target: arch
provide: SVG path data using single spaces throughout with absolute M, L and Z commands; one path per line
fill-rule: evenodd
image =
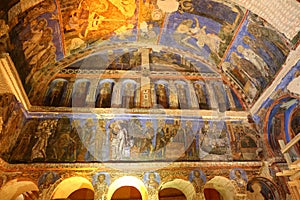
M 220 112 L 224 112 L 230 108 L 229 105 L 228 97 L 224 87 L 224 84 L 221 82 L 216 82 L 212 84 L 213 92 L 218 105 L 218 108 Z
M 201 81 L 197 81 L 193 83 L 194 90 L 197 98 L 200 109 L 209 109 L 210 101 L 208 97 L 207 89 L 205 83 L 206 82 Z
M 121 84 L 121 107 L 124 108 L 132 108 L 136 107 L 136 100 L 137 102 L 136 96 L 137 82 L 133 80 L 127 79 L 129 80 L 124 80 Z
M 175 81 L 175 85 L 177 92 L 178 98 L 178 102 L 180 109 L 187 109 L 191 107 L 191 101 L 190 92 L 188 86 L 188 85 L 185 81 L 179 80 L 177 81 Z
M 96 99 L 95 103 L 95 107 L 104 108 L 109 108 L 111 107 L 112 99 L 113 92 L 115 84 L 115 81 L 111 79 L 105 79 L 100 81 L 99 81 L 95 95 L 95 99 Z
M 142 197 L 142 200 L 148 200 L 148 195 L 147 190 L 143 182 L 139 179 L 135 177 L 131 176 L 124 176 L 114 181 L 109 187 L 107 195 L 107 199 L 110 200 L 115 192 L 120 188 L 126 186 L 130 186 L 136 188 L 140 193 Z
M 159 187 L 159 191 L 160 191 L 167 188 L 173 188 L 178 190 L 182 192 L 185 196 L 187 200 L 193 200 L 196 195 L 195 189 L 194 188 L 191 182 L 181 179 L 174 179 L 174 180 L 164 183 Z
M 141 200 L 142 198 L 141 194 L 138 189 L 132 186 L 123 186 L 119 188 L 114 192 L 112 197 L 111 200 L 121 200 L 119 199 L 126 200 L 130 200 L 134 199 L 137 200 Z
M 44 98 L 44 101 L 45 105 L 50 106 L 62 106 L 64 94 L 65 93 L 68 81 L 64 79 L 60 78 L 54 80 L 49 84 L 48 89 Z
M 72 95 L 70 105 L 72 107 L 84 107 L 86 104 L 86 100 L 87 96 L 90 86 L 90 81 L 86 79 L 79 79 L 77 80 L 76 80 L 73 86 Z
M 280 144 L 279 146 L 278 140 L 282 140 L 285 142 L 289 142 L 293 136 L 292 133 L 290 126 L 291 121 L 293 112 L 297 107 L 298 101 L 299 103 L 299 98 L 295 96 L 291 95 L 285 95 L 276 99 L 276 100 L 272 102 L 271 101 L 265 117 L 264 132 L 266 133 L 264 137 L 264 141 L 268 144 L 267 147 L 268 153 L 272 154 L 270 155 L 282 156 L 280 149 Z M 292 157 L 298 154 L 297 152 L 291 151 Z
M 170 96 L 169 83 L 167 81 L 163 80 L 159 80 L 154 83 L 155 96 L 155 104 L 159 107 L 165 108 L 169 108 L 170 106 Z
M 165 188 L 161 190 L 160 190 L 158 194 L 158 196 L 159 200 L 171 200 L 169 199 L 173 198 L 177 200 L 187 200 L 186 196 L 183 193 L 183 192 L 177 189 L 173 188 Z
M 64 199 L 68 198 L 71 194 L 78 190 L 84 189 L 88 189 L 89 190 L 94 191 L 94 189 L 92 184 L 90 181 L 83 177 L 72 177 L 63 180 L 57 185 L 53 192 L 51 196 L 51 199 Z
M 235 187 L 231 181 L 227 178 L 220 176 L 215 176 L 215 177 L 208 181 L 204 186 L 204 193 L 205 197 L 209 196 L 209 193 L 213 191 L 215 192 L 217 191 L 223 199 L 230 200 L 234 200 L 236 196 L 237 192 Z
M 248 182 L 247 187 L 247 191 L 251 197 L 251 194 L 258 193 L 264 197 L 265 199 L 269 199 L 276 200 L 286 199 L 286 193 L 279 189 L 279 188 L 274 182 L 266 178 L 262 177 L 255 177 Z M 258 185 L 258 187 L 256 187 L 253 185 Z
M 39 191 L 38 187 L 34 182 L 27 180 L 23 180 L 13 179 L 5 184 L 0 190 L 0 195 L 2 200 L 8 200 L 15 199 L 21 195 L 21 194 L 29 192 L 33 192 L 33 191 L 37 192 Z

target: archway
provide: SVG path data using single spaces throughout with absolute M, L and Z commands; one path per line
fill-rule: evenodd
M 216 189 L 209 188 L 205 188 L 204 191 L 205 199 L 221 200 L 223 199 L 220 194 Z
M 0 190 L 0 196 L 2 200 L 6 200 L 17 199 L 17 198 L 22 199 L 27 199 L 31 198 L 33 199 L 38 197 L 38 192 L 39 190 L 36 184 L 31 181 L 21 180 L 15 179 L 6 183 Z
M 113 200 L 117 196 L 123 192 L 123 195 L 126 195 L 126 197 L 130 196 L 131 194 L 134 196 L 138 196 L 138 193 L 140 193 L 141 200 L 148 200 L 148 195 L 147 190 L 143 182 L 137 178 L 132 176 L 124 176 L 114 181 L 110 186 L 108 190 L 107 196 L 107 200 Z M 127 200 L 132 199 L 134 198 L 130 198 Z
M 123 186 L 119 188 L 114 192 L 112 197 L 111 200 L 142 200 L 142 197 L 140 192 L 137 188 L 130 186 Z
M 206 199 L 214 199 L 218 200 L 219 199 L 234 200 L 237 192 L 232 182 L 228 179 L 224 177 L 220 176 L 215 176 L 215 177 L 207 182 L 204 186 L 204 194 Z
M 249 197 L 252 194 L 258 193 L 261 197 L 270 200 L 277 200 L 286 199 L 286 194 L 275 184 L 270 180 L 266 178 L 262 177 L 256 177 L 254 178 L 248 182 L 247 186 L 247 190 Z M 256 195 L 255 195 L 256 197 L 258 196 Z
M 167 182 L 163 184 L 159 187 L 159 196 L 160 200 L 177 199 L 178 196 L 178 200 L 192 200 L 195 196 L 196 194 L 193 185 L 188 181 L 187 181 L 180 179 L 174 179 L 174 180 Z M 173 194 L 171 193 L 172 191 L 173 193 Z M 173 196 L 170 195 L 172 194 Z
M 51 196 L 53 196 L 50 198 L 54 200 L 57 199 L 68 199 L 66 198 L 73 200 L 93 200 L 94 198 L 94 189 L 91 182 L 85 178 L 81 177 L 72 177 L 64 180 L 57 185 Z
M 164 189 L 159 191 L 159 200 L 175 200 L 173 199 L 180 200 L 187 200 L 186 196 L 183 193 L 183 192 L 177 189 L 173 188 L 166 188 Z

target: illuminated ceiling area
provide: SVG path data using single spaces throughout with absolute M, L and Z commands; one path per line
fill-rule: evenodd
M 117 80 L 135 77 L 124 77 L 124 73 L 132 75 L 146 73 L 144 67 L 150 64 L 150 71 L 156 71 L 177 72 L 186 79 L 190 75 L 182 72 L 192 72 L 190 80 L 206 80 L 212 77 L 216 77 L 231 89 L 245 108 L 250 108 L 264 91 L 272 82 L 280 70 L 289 53 L 295 46 L 297 39 L 289 40 L 266 21 L 249 11 L 233 3 L 213 1 L 171 0 L 165 1 L 147 0 L 134 2 L 134 0 L 124 1 L 81 0 L 65 1 L 46 0 L 40 3 L 23 5 L 28 7 L 25 12 L 17 13 L 19 4 L 12 5 L 8 16 L 11 26 L 9 35 L 11 40 L 10 53 L 30 101 L 32 105 L 48 105 L 44 100 L 53 79 L 65 78 L 66 82 L 56 83 L 62 87 L 71 87 L 68 80 L 72 77 L 76 79 L 85 78 L 90 82 L 103 79 L 110 73 L 114 73 Z M 163 78 L 151 73 L 146 75 L 152 83 Z M 70 74 L 68 68 L 74 68 L 79 69 Z M 167 77 L 169 74 L 160 73 L 160 75 Z M 149 53 L 141 54 L 147 48 Z M 144 84 L 139 80 L 139 85 Z

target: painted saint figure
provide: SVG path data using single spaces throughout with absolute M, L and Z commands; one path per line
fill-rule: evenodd
M 103 108 L 110 108 L 111 106 L 112 88 L 111 90 L 112 86 L 111 83 L 107 82 L 106 82 L 104 83 L 103 83 L 99 92 L 99 95 L 97 96 L 96 103 L 96 107 Z
M 121 126 L 120 121 L 116 121 L 110 124 L 111 138 L 111 158 L 114 160 L 119 160 L 123 158 L 125 154 L 125 148 L 127 141 L 127 130 Z
M 151 172 L 153 173 L 149 173 L 148 177 L 149 179 L 146 183 L 147 188 L 156 189 L 159 187 L 159 183 L 160 182 L 156 181 L 156 177 L 155 173 Z
M 134 101 L 135 93 L 134 84 L 129 82 L 125 84 L 125 87 L 123 91 L 122 102 L 122 107 L 125 108 L 133 108 L 134 106 Z
M 245 174 L 244 170 L 236 168 L 237 169 L 232 169 L 230 173 L 230 178 L 236 183 L 239 188 L 239 192 L 241 193 L 245 193 L 247 184 L 247 180 L 246 173 Z
M 187 89 L 183 86 L 185 85 L 180 84 L 176 84 L 177 88 L 178 97 L 179 105 L 181 109 L 188 109 L 189 105 L 188 107 L 188 100 L 186 90 Z
M 78 107 L 82 107 L 86 105 L 86 99 L 88 91 L 89 86 L 89 82 L 85 81 L 80 81 L 76 83 L 75 82 L 75 87 L 73 92 L 71 106 Z
M 197 83 L 193 85 L 195 86 L 194 87 L 200 109 L 208 109 L 208 106 L 206 97 L 206 93 L 204 83 L 203 85 L 199 83 Z
M 204 194 L 203 192 L 205 183 L 205 179 L 204 178 L 203 179 L 199 170 L 194 170 L 192 173 L 193 177 L 191 181 L 191 182 L 194 187 L 196 194 L 197 199 L 200 200 L 205 200 Z
M 164 84 L 159 84 L 157 85 L 156 94 L 156 103 L 157 103 L 159 107 L 167 108 L 169 107 L 167 93 L 166 89 Z
M 42 122 L 41 122 L 38 127 L 37 129 L 36 136 L 38 139 L 32 149 L 31 155 L 31 159 L 32 161 L 36 159 L 46 159 L 46 150 L 48 143 L 48 139 L 49 137 L 52 133 L 53 129 L 56 124 L 56 121 L 50 120 L 46 120 Z
M 98 177 L 98 181 L 95 185 L 95 192 L 96 190 L 95 194 L 96 198 L 94 199 L 105 200 L 105 196 L 108 190 L 108 185 L 106 181 L 106 177 L 105 174 L 100 174 Z

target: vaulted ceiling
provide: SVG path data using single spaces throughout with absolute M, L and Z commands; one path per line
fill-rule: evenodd
M 24 114 L 30 122 L 22 124 L 22 135 L 31 127 L 39 127 L 37 119 L 46 119 L 51 125 L 51 119 L 57 118 L 61 119 L 63 126 L 72 123 L 61 116 L 66 115 L 71 118 L 72 113 L 86 113 L 85 119 L 89 118 L 89 112 L 100 114 L 148 114 L 147 110 L 156 110 L 155 101 L 147 100 L 149 94 L 155 100 L 154 92 L 162 85 L 169 87 L 169 103 L 165 108 L 163 100 L 158 100 L 166 110 L 162 114 L 210 119 L 212 115 L 235 120 L 237 124 L 247 121 L 247 116 L 251 110 L 263 107 L 264 112 L 273 102 L 269 94 L 279 87 L 286 88 L 292 78 L 285 77 L 290 72 L 294 77 L 296 69 L 292 68 L 298 62 L 300 21 L 300 4 L 293 0 L 280 4 L 269 1 L 259 2 L 253 1 L 187 0 L 45 0 L 17 0 L 1 2 L 0 15 L 9 26 L 8 34 L 2 36 L 9 38 L 5 47 L 9 55 L 4 55 L 11 63 L 10 67 L 18 76 L 14 84 L 25 96 L 22 102 L 29 111 Z M 110 108 L 143 108 L 139 110 L 124 110 L 97 109 L 104 106 L 97 106 L 100 90 L 106 82 L 111 87 L 121 85 L 111 97 Z M 125 85 L 135 84 L 141 97 L 135 99 L 135 107 L 121 105 L 126 89 Z M 197 91 L 198 84 L 206 86 L 206 106 L 202 107 Z M 76 102 L 71 98 L 85 87 L 84 104 Z M 34 158 L 26 157 L 20 158 L 12 153 L 6 160 L 21 161 L 32 161 Z M 181 99 L 179 85 L 183 85 L 191 99 Z M 295 12 L 282 12 L 282 18 L 271 13 L 282 10 L 284 4 L 287 10 Z M 178 96 L 172 96 L 172 85 L 177 87 Z M 144 119 L 139 119 L 141 124 L 139 128 L 147 126 Z M 136 121 L 136 116 L 132 115 L 128 123 Z M 176 119 L 166 126 L 176 126 Z M 251 125 L 247 124 L 242 129 L 251 130 Z M 189 106 L 183 105 L 180 101 L 189 101 Z M 179 103 L 172 103 L 171 99 L 176 99 Z M 123 121 L 127 117 L 117 116 Z M 199 101 L 193 100 L 192 96 L 197 97 Z M 35 144 L 31 140 L 30 149 Z M 228 114 L 224 111 L 237 111 Z M 180 108 L 186 112 L 177 112 Z M 264 10 L 269 6 L 270 12 Z M 288 23 L 283 22 L 290 17 Z M 87 85 L 91 89 L 87 92 Z M 285 98 L 289 101 L 294 98 Z M 184 123 L 187 118 L 182 118 Z M 280 82 L 285 76 L 284 82 Z M 285 104 L 284 100 L 279 104 Z
M 32 105 L 43 105 L 40 99 L 45 97 L 50 82 L 61 77 L 70 77 L 75 75 L 87 78 L 95 77 L 99 79 L 100 75 L 107 74 L 113 62 L 130 66 L 126 68 L 118 68 L 119 71 L 134 71 L 138 73 L 141 69 L 133 68 L 133 64 L 143 64 L 136 61 L 142 59 L 141 49 L 149 49 L 147 56 L 153 58 L 149 60 L 153 67 L 151 71 L 173 70 L 187 76 L 183 72 L 194 72 L 201 79 L 205 80 L 214 77 L 222 81 L 231 88 L 241 101 L 244 107 L 251 108 L 262 93 L 272 82 L 284 64 L 289 53 L 297 45 L 297 35 L 287 37 L 284 33 L 280 32 L 273 26 L 269 22 L 234 2 L 205 0 L 201 1 L 183 0 L 178 1 L 172 0 L 165 1 L 155 0 L 133 1 L 135 0 L 119 1 L 76 0 L 70 1 L 63 1 L 48 0 L 44 1 L 32 1 L 28 4 L 21 1 L 9 1 L 5 7 L 10 27 L 10 40 L 9 51 Z M 78 69 L 69 73 L 69 68 Z M 119 72 L 118 78 L 124 76 Z M 193 67 L 188 69 L 187 65 Z

